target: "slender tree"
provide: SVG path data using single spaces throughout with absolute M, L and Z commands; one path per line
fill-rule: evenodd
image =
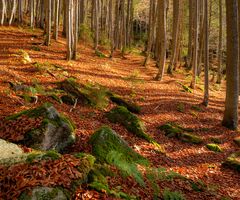
M 223 32 L 223 21 L 222 17 L 223 19 L 222 13 L 223 11 L 222 10 L 223 8 L 222 3 L 223 5 L 222 0 L 219 0 L 219 38 L 218 55 L 218 70 L 217 83 L 220 84 L 222 79 L 222 48 Z
M 195 0 L 197 1 L 194 1 L 194 23 L 193 27 L 194 31 L 194 35 L 193 52 L 192 64 L 193 66 L 193 72 L 192 81 L 190 87 L 191 85 L 191 88 L 195 89 L 196 81 L 197 72 L 198 56 L 198 49 L 199 43 L 198 45 L 199 26 L 199 0 Z
M 172 51 L 170 63 L 168 67 L 167 73 L 172 74 L 172 71 L 174 67 L 175 62 L 176 64 L 178 46 L 179 40 L 178 34 L 179 34 L 180 16 L 180 0 L 173 0 L 173 24 L 172 41 Z
M 158 0 L 158 8 L 159 12 L 158 17 L 158 30 L 159 30 L 157 34 L 161 35 L 160 36 L 160 54 L 158 57 L 157 62 L 157 66 L 159 69 L 158 73 L 156 77 L 156 80 L 162 80 L 164 72 L 166 59 L 166 0 Z
M 74 38 L 73 53 L 73 59 L 76 60 L 77 58 L 77 52 L 78 38 L 79 34 L 78 33 L 78 27 L 79 29 L 78 25 L 79 15 L 78 17 L 79 12 L 78 14 L 78 8 L 79 4 L 78 0 L 74 0 L 75 2 L 74 6 L 75 12 L 74 25 L 75 23 Z
M 55 9 L 54 24 L 54 32 L 53 36 L 54 34 L 54 39 L 57 40 L 58 40 L 58 36 L 59 22 L 59 16 L 60 8 L 60 4 L 59 0 L 55 0 Z
M 44 1 L 45 3 L 45 11 L 46 9 L 45 14 L 46 18 L 45 19 L 45 24 L 46 34 L 45 45 L 49 46 L 50 45 L 51 35 L 51 29 L 52 25 L 50 24 L 52 24 L 51 15 L 52 10 L 51 7 L 52 4 L 51 3 L 52 0 L 46 0 Z
M 13 0 L 13 4 L 11 13 L 9 21 L 9 25 L 11 25 L 14 18 L 14 16 L 16 12 L 17 7 L 17 3 L 16 0 Z
M 2 0 L 2 11 L 1 15 L 2 13 L 1 18 L 1 25 L 5 24 L 4 23 L 6 12 L 6 1 L 4 0 Z
M 204 96 L 203 105 L 208 106 L 209 98 L 209 34 L 208 25 L 209 27 L 208 18 L 208 0 L 204 0 L 204 11 L 205 15 L 204 22 Z

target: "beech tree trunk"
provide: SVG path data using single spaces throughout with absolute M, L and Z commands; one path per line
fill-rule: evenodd
M 223 37 L 222 39 L 223 35 L 223 27 L 222 22 L 223 24 L 222 7 L 222 0 L 219 0 L 219 39 L 218 56 L 218 70 L 217 83 L 220 84 L 222 80 L 222 43 Z M 239 6 L 240 8 L 240 5 L 238 5 Z
M 238 0 L 226 0 L 226 6 L 227 28 L 227 55 L 226 74 L 226 78 L 227 82 L 225 106 L 224 117 L 222 122 L 223 126 L 224 126 L 230 129 L 236 130 L 238 126 L 238 109 L 239 87 L 239 61 L 238 57 L 239 53 L 238 28 Z
M 193 26 L 194 30 L 194 34 L 193 55 L 192 63 L 193 65 L 193 70 L 192 81 L 190 87 L 194 89 L 195 89 L 196 81 L 197 71 L 198 65 L 197 67 L 198 61 L 198 49 L 199 43 L 198 38 L 199 32 L 198 27 L 199 29 L 199 0 L 195 0 L 197 1 L 194 1 L 194 24 Z
M 157 66 L 159 69 L 158 73 L 156 77 L 156 80 L 162 80 L 164 73 L 166 58 L 166 0 L 158 0 L 158 11 L 159 9 L 158 20 L 159 31 L 160 32 L 156 33 L 160 35 L 160 54 L 159 57 L 158 55 Z
M 205 14 L 204 23 L 204 96 L 203 105 L 208 106 L 209 100 L 209 34 L 208 25 L 209 27 L 208 20 L 208 0 L 204 0 L 204 10 Z

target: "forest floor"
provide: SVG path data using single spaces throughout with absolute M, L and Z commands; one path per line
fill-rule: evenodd
M 0 32 L 0 117 L 4 117 L 17 112 L 34 107 L 48 101 L 52 102 L 57 109 L 71 118 L 76 124 L 77 143 L 71 148 L 70 152 L 90 151 L 87 142 L 92 133 L 102 125 L 107 124 L 120 134 L 138 153 L 149 159 L 154 167 L 164 167 L 194 180 L 199 180 L 206 185 L 206 189 L 202 192 L 195 191 L 189 186 L 177 181 L 163 181 L 159 183 L 162 192 L 165 187 L 180 191 L 185 195 L 186 199 L 240 199 L 240 174 L 230 169 L 223 168 L 221 164 L 230 154 L 240 149 L 232 140 L 240 134 L 236 131 L 231 131 L 221 126 L 221 121 L 223 116 L 225 95 L 224 86 L 220 87 L 212 82 L 210 89 L 210 98 L 209 107 L 200 106 L 203 99 L 203 83 L 199 79 L 198 88 L 192 93 L 182 92 L 182 88 L 179 82 L 189 86 L 191 78 L 190 73 L 180 68 L 171 76 L 166 75 L 161 83 L 153 80 L 157 72 L 152 60 L 147 68 L 142 66 L 144 57 L 136 52 L 132 52 L 122 59 L 120 55 L 115 55 L 113 59 L 97 57 L 91 46 L 81 41 L 78 50 L 78 61 L 65 61 L 65 41 L 61 37 L 58 42 L 52 40 L 52 44 L 49 48 L 42 44 L 43 40 L 42 31 L 32 31 L 19 28 L 1 27 Z M 36 105 L 24 102 L 10 91 L 8 81 L 23 82 L 30 85 L 35 82 L 45 87 L 52 87 L 53 83 L 74 75 L 80 83 L 98 83 L 138 103 L 142 108 L 141 114 L 137 115 L 144 121 L 148 133 L 160 144 L 166 149 L 166 155 L 156 153 L 152 145 L 140 139 L 135 137 L 120 125 L 110 123 L 104 116 L 104 112 L 109 110 L 114 106 L 110 104 L 105 110 L 99 110 L 83 105 L 79 105 L 70 112 L 71 106 L 57 103 L 49 98 L 40 96 Z M 163 132 L 158 130 L 157 127 L 168 122 L 175 122 L 184 127 L 195 129 L 194 133 L 204 139 L 204 143 L 196 145 L 185 143 L 173 138 L 166 137 Z M 152 199 L 151 187 L 142 188 L 137 184 L 133 183 L 131 179 L 124 179 L 117 177 L 109 180 L 112 187 L 120 185 L 125 192 L 139 196 L 143 199 Z M 33 62 L 57 64 L 64 67 L 65 73 L 54 72 L 54 76 L 47 73 L 38 73 L 31 63 L 22 64 L 16 56 L 21 48 L 28 53 Z M 212 143 L 212 138 L 218 138 L 221 142 L 220 147 L 224 150 L 219 154 L 206 149 L 206 144 Z M 83 188 L 79 190 L 74 199 L 91 199 L 91 191 Z M 106 195 L 104 199 L 111 199 Z M 96 195 L 92 199 L 97 199 Z

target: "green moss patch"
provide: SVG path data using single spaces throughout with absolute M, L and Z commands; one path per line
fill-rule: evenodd
M 191 129 L 181 127 L 181 126 L 174 123 L 167 123 L 165 124 L 160 126 L 159 129 L 162 131 L 164 131 L 166 136 L 172 138 L 170 137 L 174 137 L 182 141 L 195 144 L 199 144 L 203 142 L 203 140 L 199 137 L 195 135 L 192 133 L 190 133 L 194 131 Z
M 110 93 L 109 96 L 110 100 L 120 106 L 122 106 L 126 107 L 129 111 L 134 113 L 139 114 L 141 110 L 141 107 L 138 105 L 132 102 L 126 100 L 122 97 L 116 94 L 112 93 Z
M 10 120 L 15 120 L 24 115 L 30 118 L 42 118 L 42 122 L 40 126 L 24 134 L 24 139 L 20 142 L 29 147 L 39 150 L 55 150 L 59 152 L 63 151 L 67 147 L 71 145 L 75 142 L 75 133 L 74 135 L 75 126 L 70 119 L 61 114 L 49 103 L 46 103 L 41 106 L 33 109 L 23 111 L 19 113 L 10 116 L 5 119 Z
M 206 147 L 210 150 L 216 152 L 222 152 L 223 151 L 219 145 L 215 144 L 207 144 Z
M 34 153 L 29 153 L 26 159 L 26 162 L 31 163 L 34 161 L 39 160 L 56 160 L 60 158 L 61 156 L 62 155 L 54 151 L 48 151 L 44 153 L 40 152 Z
M 239 172 L 240 172 L 240 152 L 236 152 L 236 153 L 231 154 L 226 160 L 223 164 L 223 166 L 224 166 L 234 169 Z
M 144 124 L 137 116 L 132 113 L 125 107 L 121 106 L 117 106 L 117 107 L 113 109 L 109 112 L 106 115 L 106 116 L 110 122 L 114 123 L 118 123 L 122 125 L 130 132 L 136 135 L 137 137 L 142 138 L 149 142 L 154 144 L 158 149 L 159 151 L 164 152 L 164 151 L 160 145 L 146 133 L 145 132 L 145 128 Z

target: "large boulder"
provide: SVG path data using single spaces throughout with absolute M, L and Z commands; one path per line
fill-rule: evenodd
M 23 133 L 22 137 L 19 142 L 27 146 L 35 149 L 44 151 L 49 150 L 55 150 L 61 153 L 67 147 L 71 145 L 75 142 L 74 125 L 69 118 L 66 117 L 61 114 L 49 103 L 46 103 L 41 106 L 34 109 L 24 111 L 8 117 L 5 119 L 8 121 L 12 121 L 17 120 L 23 116 L 27 119 L 31 119 L 31 121 L 37 120 L 41 119 L 41 121 L 37 127 L 33 127 L 29 130 Z M 20 128 L 21 124 L 18 124 L 19 129 L 24 130 L 24 127 Z M 0 129 L 1 131 L 1 126 Z
M 134 177 L 137 182 L 141 185 L 145 185 L 142 173 L 138 170 L 137 164 L 142 165 L 148 165 L 148 161 L 142 156 L 136 152 L 114 131 L 110 128 L 106 126 L 104 126 L 95 132 L 91 137 L 89 142 L 92 146 L 92 152 L 95 157 L 102 163 L 106 163 L 112 165 L 113 165 L 126 175 Z
M 4 164 L 14 163 L 22 160 L 22 157 L 25 155 L 23 151 L 18 145 L 8 142 L 4 140 L 0 139 L 0 165 L 6 165 Z
M 95 157 L 99 160 L 103 162 L 108 162 L 108 156 L 113 152 L 117 152 L 123 156 L 126 160 L 133 162 L 142 163 L 146 162 L 146 159 L 132 149 L 125 140 L 122 139 L 117 133 L 107 126 L 103 126 L 94 133 L 91 137 L 89 141 L 89 142 L 92 146 L 92 152 Z

